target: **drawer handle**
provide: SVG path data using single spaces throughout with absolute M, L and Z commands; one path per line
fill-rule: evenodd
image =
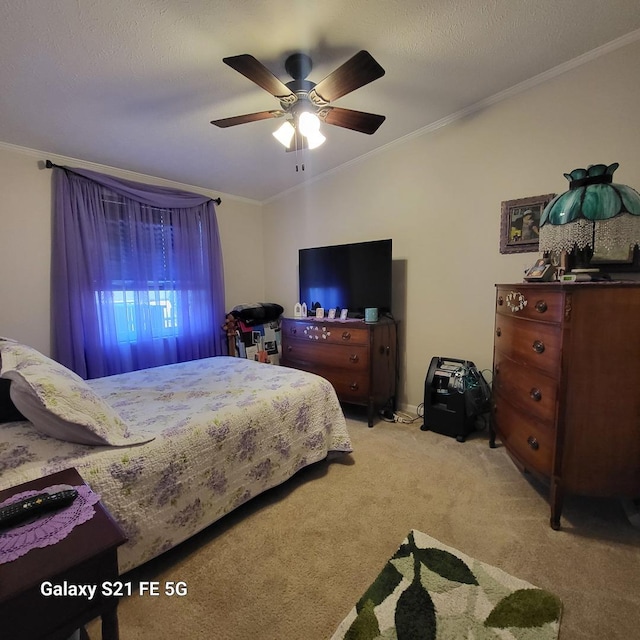
M 350 389 L 355 391 L 356 390 L 360 387 L 359 386 L 357 382 L 354 382 L 350 384 Z
M 539 449 L 539 444 L 536 438 L 532 436 L 528 436 L 527 442 L 531 448 L 535 451 Z
M 294 335 L 297 334 L 297 328 L 293 327 L 291 328 L 290 329 L 290 333 Z
M 534 401 L 539 402 L 542 398 L 542 394 L 539 388 L 532 388 L 530 391 L 530 396 Z
M 499 296 L 498 299 L 498 306 L 502 306 L 504 304 L 504 300 L 502 296 Z
M 351 336 L 350 332 L 346 331 L 345 330 L 342 334 L 342 339 L 346 341 L 346 340 L 350 340 Z
M 539 340 L 535 340 L 532 345 L 533 349 L 536 353 L 541 354 L 545 351 L 545 346 L 543 342 Z
M 546 312 L 548 308 L 547 304 L 544 300 L 540 300 L 536 302 L 535 307 L 536 311 L 540 313 L 544 313 Z
M 288 345 L 290 346 L 287 346 L 287 351 L 290 352 L 293 350 L 292 346 Z
M 349 358 L 350 362 L 355 363 L 357 363 L 359 360 L 359 356 L 356 354 L 351 354 Z
M 496 330 L 496 334 L 499 338 L 501 335 L 501 329 L 499 326 Z

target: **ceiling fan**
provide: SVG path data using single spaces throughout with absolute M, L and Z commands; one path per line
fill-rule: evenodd
M 302 53 L 295 53 L 286 58 L 285 69 L 293 79 L 285 84 L 269 71 L 264 65 L 251 55 L 245 54 L 224 58 L 223 62 L 274 96 L 280 103 L 280 109 L 271 110 L 214 120 L 210 123 L 223 128 L 271 118 L 285 118 L 285 122 L 273 135 L 290 151 L 315 148 L 324 142 L 325 138 L 319 131 L 320 121 L 329 124 L 372 135 L 385 120 L 385 116 L 332 106 L 331 102 L 383 76 L 386 72 L 367 51 L 362 50 L 356 54 L 318 83 L 306 79 L 312 68 L 311 57 Z

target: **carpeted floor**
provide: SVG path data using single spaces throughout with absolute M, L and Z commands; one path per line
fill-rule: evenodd
M 121 601 L 119 611 L 121 640 L 150 640 L 182 638 L 193 640 L 328 640 L 410 530 L 416 529 L 468 555 L 555 594 L 564 603 L 559 640 L 635 639 L 640 637 L 640 530 L 631 526 L 619 501 L 568 496 L 559 532 L 548 527 L 549 514 L 545 488 L 518 472 L 503 448 L 489 449 L 487 433 L 472 434 L 465 443 L 408 425 L 379 422 L 370 430 L 362 413 L 348 413 L 354 453 L 341 459 L 302 470 L 294 479 L 243 506 L 186 543 L 136 571 L 122 577 L 136 585 L 142 580 L 186 582 L 186 596 L 133 595 Z M 88 627 L 92 640 L 100 640 L 99 625 L 95 622 Z

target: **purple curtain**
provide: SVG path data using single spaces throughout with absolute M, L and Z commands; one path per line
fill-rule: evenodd
M 52 309 L 54 358 L 84 378 L 95 378 L 133 370 L 224 354 L 226 347 L 220 325 L 225 316 L 222 254 L 214 205 L 211 199 L 197 194 L 119 179 L 88 170 L 53 167 L 54 217 L 52 263 Z

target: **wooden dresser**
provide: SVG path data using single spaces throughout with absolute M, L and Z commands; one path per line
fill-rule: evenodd
M 551 528 L 559 529 L 564 492 L 593 496 L 635 498 L 640 497 L 640 283 L 562 283 L 498 284 L 496 293 L 491 434 L 490 446 L 494 447 L 497 434 L 519 469 L 541 476 L 550 483 Z
M 385 407 L 391 401 L 391 408 L 395 409 L 396 379 L 396 324 L 392 319 L 382 317 L 377 323 L 366 323 L 360 320 L 336 320 L 309 318 L 284 318 L 282 322 L 282 348 L 281 365 L 309 371 L 326 378 L 332 383 L 341 402 L 367 406 L 368 410 L 368 425 L 372 428 L 375 412 Z

